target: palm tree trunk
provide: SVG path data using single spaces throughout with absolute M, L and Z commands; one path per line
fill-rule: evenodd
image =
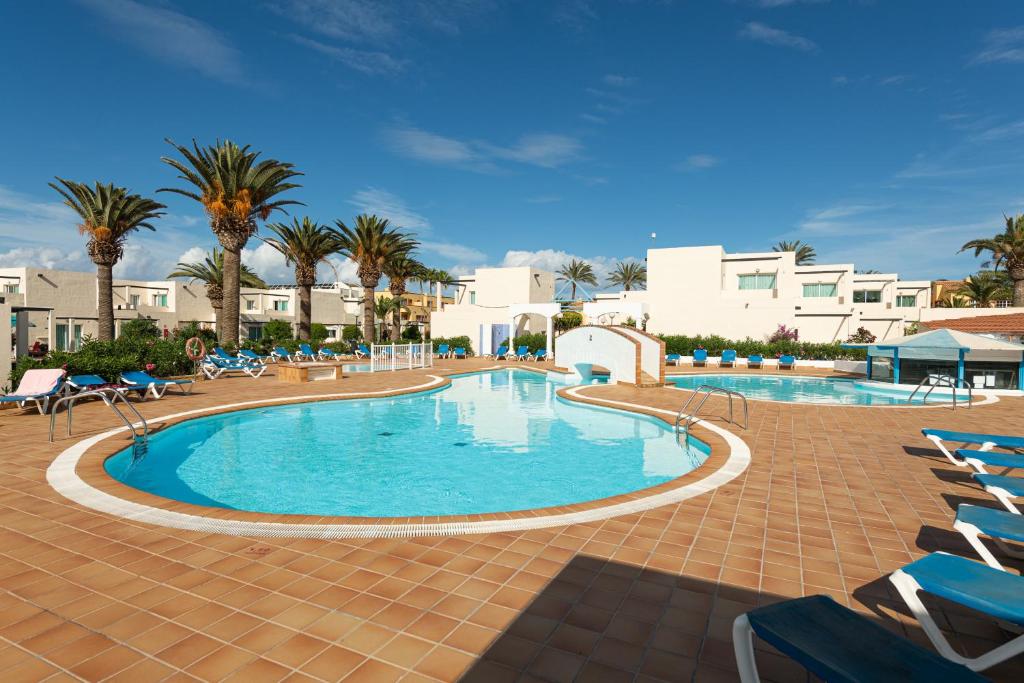
M 240 280 L 241 248 L 235 248 L 224 246 L 223 283 L 224 296 L 222 312 L 223 321 L 219 325 L 221 342 L 230 342 L 237 345 L 239 338 Z
M 1024 306 L 1024 276 L 1020 279 L 1014 279 L 1013 284 L 1013 307 L 1020 307 Z M 1021 275 L 1024 275 L 1024 273 L 1017 273 Z
M 298 339 L 309 340 L 311 337 L 311 284 L 300 284 L 298 287 L 299 309 L 298 314 Z
M 215 317 L 215 331 L 218 340 L 222 339 L 221 330 L 223 315 L 223 299 L 210 299 L 211 306 Z
M 114 340 L 114 322 L 112 280 L 112 265 L 97 264 L 98 298 L 98 339 L 102 341 Z
M 363 337 L 365 342 L 370 343 L 375 339 L 375 330 L 374 291 L 377 283 L 370 285 L 363 281 L 364 292 L 363 305 Z

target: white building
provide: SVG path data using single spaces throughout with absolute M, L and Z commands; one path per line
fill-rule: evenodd
M 647 331 L 657 334 L 718 335 L 734 339 L 762 339 L 776 331 L 779 325 L 798 330 L 800 340 L 816 342 L 844 341 L 863 327 L 879 339 L 903 335 L 905 326 L 920 319 L 930 304 L 930 281 L 901 281 L 897 274 L 857 273 L 853 264 L 822 264 L 797 266 L 793 252 L 728 253 L 720 246 L 650 249 L 647 255 L 647 290 L 605 294 L 582 308 L 589 324 L 623 323 L 631 317 L 640 324 L 645 313 Z M 469 336 L 478 352 L 492 349 L 507 337 L 511 306 L 552 302 L 554 294 L 554 274 L 530 268 L 479 268 L 473 276 L 459 281 L 456 303 L 434 314 L 434 337 Z M 517 334 L 526 329 L 537 332 L 545 331 L 545 317 L 534 315 L 518 319 Z
M 75 350 L 85 336 L 97 336 L 98 283 L 95 272 L 79 272 L 26 267 L 22 268 L 0 268 L 0 293 L 15 315 L 24 316 L 28 348 L 37 342 L 60 350 Z M 182 324 L 194 321 L 212 328 L 216 321 L 203 284 L 180 279 L 149 281 L 115 279 L 113 285 L 115 334 L 126 320 L 152 319 L 158 328 L 172 330 Z M 271 320 L 285 320 L 294 326 L 297 319 L 297 289 L 284 285 L 263 289 L 242 289 L 240 306 L 240 335 L 244 338 L 258 338 L 262 325 Z M 314 286 L 312 297 L 312 321 L 326 325 L 332 338 L 339 338 L 342 326 L 359 323 L 361 288 L 341 283 Z

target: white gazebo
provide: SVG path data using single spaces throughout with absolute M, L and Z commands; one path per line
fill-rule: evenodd
M 517 326 L 517 319 L 525 315 L 535 315 L 544 317 L 546 322 L 546 352 L 548 358 L 553 358 L 553 319 L 563 311 L 559 303 L 528 303 L 526 304 L 514 304 L 509 306 L 509 346 L 513 347 Z

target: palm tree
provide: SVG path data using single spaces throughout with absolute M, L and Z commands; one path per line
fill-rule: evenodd
M 428 285 L 428 289 L 433 289 L 434 285 L 440 284 L 442 288 L 450 286 L 455 283 L 455 278 L 449 274 L 446 270 L 426 268 L 422 276 Z
M 970 300 L 965 296 L 961 296 L 958 290 L 950 293 L 936 302 L 936 307 L 941 308 L 966 308 L 970 307 Z
M 975 239 L 964 244 L 960 252 L 973 249 L 976 257 L 985 252 L 990 252 L 992 267 L 997 270 L 1003 269 L 1013 281 L 1013 307 L 1024 306 L 1024 213 L 1014 217 L 1005 216 L 1005 231 L 990 238 Z
M 257 219 L 265 221 L 271 213 L 298 201 L 277 199 L 278 194 L 300 186 L 288 180 L 302 174 L 294 170 L 291 164 L 272 159 L 257 160 L 261 154 L 227 140 L 202 149 L 194 140 L 191 148 L 166 140 L 185 158 L 184 162 L 168 157 L 160 158 L 179 172 L 179 178 L 192 185 L 193 189 L 165 188 L 159 190 L 183 195 L 201 203 L 209 217 L 211 229 L 224 249 L 222 341 L 238 342 L 241 254 L 249 239 L 258 229 Z
M 224 295 L 223 285 L 224 259 L 224 252 L 214 247 L 212 252 L 205 257 L 204 261 L 191 263 L 179 262 L 176 269 L 167 276 L 168 278 L 181 277 L 191 278 L 189 283 L 198 281 L 204 283 L 206 287 L 206 293 L 215 314 L 217 337 L 221 339 L 222 310 Z M 266 288 L 266 283 L 251 268 L 243 264 L 240 268 L 240 286 L 250 288 Z
M 98 340 L 110 340 L 114 339 L 114 328 L 112 268 L 121 258 L 128 235 L 140 228 L 155 229 L 149 221 L 163 215 L 164 205 L 136 194 L 131 194 L 128 189 L 110 184 L 103 185 L 97 182 L 93 186 L 56 177 L 60 185 L 49 183 L 64 199 L 64 203 L 77 213 L 81 219 L 79 229 L 81 233 L 88 236 L 87 251 L 97 270 L 98 289 L 97 300 Z
M 1011 290 L 997 273 L 983 272 L 970 276 L 955 293 L 958 297 L 965 297 L 973 301 L 976 307 L 983 308 L 991 307 L 996 301 L 1008 299 L 1012 296 Z
M 400 316 L 401 304 L 400 300 L 385 296 L 376 299 L 373 306 L 373 312 L 381 323 L 380 337 L 381 341 L 388 337 L 384 321 L 390 316 L 393 323 L 396 311 Z M 371 336 L 370 339 L 375 338 Z
M 335 221 L 337 228 L 332 230 L 338 241 L 338 251 L 357 264 L 360 282 L 364 289 L 363 308 L 363 334 L 365 339 L 372 339 L 374 328 L 374 292 L 384 269 L 389 262 L 397 257 L 408 256 L 419 244 L 413 237 L 390 226 L 388 219 L 370 215 L 362 214 L 356 217 L 354 226 L 350 228 L 340 220 Z
M 609 283 L 621 287 L 626 291 L 630 291 L 634 289 L 645 289 L 647 278 L 647 267 L 641 263 L 632 261 L 618 263 L 608 279 Z
M 304 217 L 301 221 L 295 217 L 291 225 L 280 223 L 269 224 L 265 226 L 275 234 L 276 238 L 264 238 L 264 242 L 272 246 L 286 257 L 286 265 L 294 265 L 299 302 L 298 321 L 298 339 L 310 339 L 311 325 L 311 290 L 316 281 L 316 269 L 318 264 L 327 262 L 327 258 L 338 251 L 339 246 L 336 236 L 328 227 L 317 223 L 309 217 Z
M 406 284 L 408 280 L 418 277 L 424 270 L 423 264 L 407 255 L 399 255 L 384 264 L 383 273 L 389 278 L 389 290 L 398 304 L 397 312 L 393 315 L 399 320 L 392 328 L 391 332 L 392 340 L 397 342 L 401 335 L 401 297 L 406 291 Z
M 570 263 L 562 266 L 557 272 L 557 280 L 571 283 L 571 299 L 576 300 L 576 290 L 578 285 L 587 284 L 593 286 L 597 286 L 598 282 L 597 278 L 590 264 L 576 259 L 573 259 Z
M 795 252 L 795 264 L 799 266 L 806 265 L 813 265 L 816 259 L 816 254 L 814 249 L 811 245 L 804 243 L 799 240 L 793 241 L 781 241 L 772 247 L 772 252 Z

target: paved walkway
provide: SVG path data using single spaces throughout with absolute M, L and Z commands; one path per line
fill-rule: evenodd
M 749 430 L 732 429 L 750 446 L 754 457 L 748 471 L 722 488 L 680 504 L 589 524 L 524 532 L 439 538 L 348 540 L 239 538 L 155 527 L 95 512 L 60 497 L 45 481 L 45 468 L 72 440 L 47 443 L 48 418 L 11 409 L 0 413 L 0 680 L 344 680 L 619 681 L 736 680 L 729 627 L 736 614 L 777 598 L 822 592 L 873 614 L 896 632 L 926 643 L 888 587 L 886 573 L 934 549 L 973 556 L 950 526 L 958 502 L 992 503 L 961 471 L 940 459 L 918 432 L 923 425 L 1024 434 L 1024 399 L 1006 399 L 969 410 L 800 406 L 752 401 Z M 338 382 L 286 385 L 271 376 L 200 382 L 194 395 L 138 404 L 147 417 L 261 397 L 398 389 L 423 383 L 424 375 L 489 366 L 491 362 L 442 360 L 434 370 L 352 375 Z M 622 401 L 669 409 L 679 408 L 678 390 L 594 386 L 582 392 L 592 401 Z M 960 646 L 973 652 L 1005 637 L 990 621 L 951 611 L 945 621 Z M 75 408 L 75 438 L 117 426 L 114 417 L 98 403 Z M 806 680 L 803 671 L 781 656 L 760 652 L 761 671 L 767 680 Z M 1024 666 L 1017 661 L 989 671 L 997 680 L 1024 680 Z

